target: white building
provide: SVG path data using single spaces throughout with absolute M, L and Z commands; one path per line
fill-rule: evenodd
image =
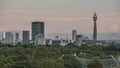
M 35 37 L 35 39 L 34 44 L 37 45 L 45 45 L 45 39 L 42 34 L 37 34 Z

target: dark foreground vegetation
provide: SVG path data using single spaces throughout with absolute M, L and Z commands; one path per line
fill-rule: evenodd
M 75 56 L 74 57 L 75 52 L 77 56 L 81 58 L 92 59 L 107 59 L 111 58 L 110 55 L 114 55 L 115 56 L 120 55 L 120 46 L 119 44 L 117 45 L 102 46 L 98 45 L 89 46 L 87 45 L 83 45 L 79 47 L 75 46 L 72 46 L 68 45 L 63 47 L 61 46 L 46 46 L 38 45 L 40 46 L 28 45 L 23 45 L 19 44 L 15 46 L 9 45 L 0 44 L 0 68 L 82 68 L 82 64 L 81 63 L 82 61 L 77 60 Z M 93 61 L 87 65 L 87 68 L 103 68 L 103 67 L 102 63 L 99 60 L 95 60 Z

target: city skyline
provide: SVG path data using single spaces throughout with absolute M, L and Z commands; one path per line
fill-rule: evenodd
M 95 11 L 96 11 L 99 18 L 98 21 L 98 33 L 109 33 L 120 32 L 119 30 L 120 28 L 120 15 L 119 0 L 109 0 L 109 2 L 107 1 L 102 0 L 98 1 L 94 0 L 87 1 L 89 0 L 73 0 L 75 1 L 69 0 L 63 0 L 59 1 L 53 0 L 49 1 L 49 0 L 29 0 L 10 0 L 1 0 L 0 3 L 0 31 L 4 31 L 21 30 L 27 30 L 31 31 L 31 22 L 36 21 L 44 21 L 46 25 L 45 26 L 45 32 L 46 34 L 53 33 L 71 33 L 71 30 L 77 30 L 78 32 L 83 34 L 88 33 L 92 33 L 93 27 L 93 23 L 92 16 L 94 12 Z M 112 29 L 111 27 L 112 25 Z

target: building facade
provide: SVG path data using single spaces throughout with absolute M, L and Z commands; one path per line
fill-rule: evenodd
M 4 39 L 4 43 L 7 44 L 12 44 L 13 42 L 13 34 L 10 32 L 5 32 L 4 35 L 5 33 L 4 37 L 5 35 Z
M 36 22 L 32 22 L 32 41 L 35 42 L 35 37 L 40 34 L 44 39 L 44 22 L 38 21 L 34 21 Z
M 76 39 L 74 43 L 74 45 L 79 46 L 81 46 L 83 38 L 83 35 L 76 35 Z
M 29 31 L 23 31 L 23 44 L 29 44 Z
M 19 43 L 20 41 L 19 37 L 19 33 L 15 33 L 15 42 L 13 43 Z
M 37 45 L 45 45 L 46 43 L 45 44 L 45 39 L 42 34 L 37 34 L 35 37 L 34 44 Z
M 77 30 L 72 30 L 72 40 L 75 41 L 76 40 Z

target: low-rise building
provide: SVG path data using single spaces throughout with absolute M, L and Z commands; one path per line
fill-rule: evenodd
M 66 40 L 52 40 L 52 45 L 56 45 L 63 46 L 67 45 L 67 44 Z
M 45 45 L 45 39 L 42 34 L 37 34 L 35 37 L 35 39 L 34 44 L 37 45 Z
M 52 45 L 52 40 L 50 39 L 46 39 L 46 45 Z
M 79 46 L 81 46 L 83 38 L 83 35 L 76 35 L 76 40 L 74 41 L 74 45 Z

